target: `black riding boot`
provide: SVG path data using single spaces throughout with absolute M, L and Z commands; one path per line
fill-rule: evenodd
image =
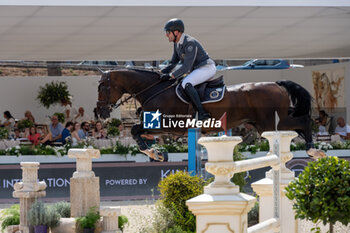
M 185 92 L 190 99 L 196 111 L 198 111 L 198 120 L 204 120 L 210 118 L 210 114 L 206 112 L 202 105 L 198 94 L 194 87 L 193 87 L 191 83 L 187 83 L 185 86 Z

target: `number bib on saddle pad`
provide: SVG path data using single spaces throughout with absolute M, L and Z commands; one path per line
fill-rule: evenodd
M 218 102 L 222 100 L 223 99 L 226 87 L 223 80 L 223 76 L 220 76 L 220 77 L 214 80 L 206 82 L 203 83 L 195 86 L 195 90 L 196 89 L 198 93 L 202 104 Z M 189 104 L 190 102 L 182 87 L 181 82 L 177 85 L 176 89 L 176 93 L 179 99 L 183 101 L 185 103 Z

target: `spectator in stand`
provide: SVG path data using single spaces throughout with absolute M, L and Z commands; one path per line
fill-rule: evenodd
M 123 123 L 121 123 L 118 127 L 119 133 L 120 131 L 119 137 L 126 137 L 127 135 L 126 136 L 126 131 L 124 129 Z
M 32 122 L 34 125 L 35 123 L 35 119 L 32 114 L 31 111 L 27 110 L 24 114 L 24 116 L 25 116 L 23 120 L 28 120 Z
M 75 116 L 74 121 L 80 123 L 80 124 L 85 121 L 87 122 L 91 122 L 92 121 L 92 117 L 91 119 L 87 114 L 86 116 L 85 111 L 83 107 L 79 107 L 78 112 L 79 113 Z
M 349 140 L 350 138 L 350 127 L 349 125 L 345 123 L 345 121 L 343 117 L 339 117 L 337 120 L 337 124 L 338 124 L 336 128 L 335 129 L 335 134 L 340 136 L 341 139 L 345 140 Z
M 105 129 L 103 129 L 102 123 L 101 121 L 97 121 L 95 125 L 95 130 L 94 128 L 93 134 L 92 136 L 97 139 L 103 139 L 107 138 L 107 133 Z
M 5 122 L 3 123 L 3 127 L 7 128 L 9 132 L 13 132 L 14 130 L 15 125 L 16 123 L 14 118 L 9 111 L 6 111 L 2 114 L 4 114 Z
M 81 127 L 80 123 L 76 122 L 75 124 L 74 122 L 73 132 L 71 133 L 72 137 L 72 146 L 77 146 L 80 141 L 81 143 L 81 140 L 79 136 L 79 133 L 78 133 L 81 128 Z
M 54 114 L 51 118 L 51 122 L 53 122 L 49 125 L 49 129 L 50 131 L 44 138 L 41 142 L 41 144 L 50 144 L 54 142 L 61 142 L 62 134 L 62 132 L 64 128 L 62 124 L 60 122 L 59 124 L 58 117 L 55 115 Z
M 27 137 L 30 142 L 34 145 L 35 145 L 35 146 L 39 144 L 41 135 L 38 132 L 37 134 L 37 130 L 35 126 L 34 126 L 30 127 L 30 129 L 29 136 Z
M 64 108 L 64 113 L 63 111 L 65 118 L 65 122 L 73 121 L 75 116 L 76 116 L 78 112 L 77 111 L 72 105 L 72 103 L 70 99 L 63 99 L 65 100 L 61 100 L 61 104 Z
M 81 128 L 78 132 L 78 135 L 80 139 L 85 139 L 89 137 L 90 124 L 88 122 L 85 122 L 81 123 Z
M 14 129 L 14 134 L 13 134 L 11 139 L 18 140 L 22 138 L 22 136 L 20 130 L 17 128 Z
M 326 131 L 326 126 L 328 119 L 328 115 L 324 110 L 320 110 L 319 112 L 319 116 L 315 121 L 315 122 L 318 126 L 318 134 L 321 135 L 326 135 L 329 133 L 327 132 Z
M 71 139 L 71 133 L 73 129 L 74 124 L 72 123 L 74 122 L 68 121 L 65 126 L 65 127 L 62 132 L 62 134 L 61 141 L 64 146 L 68 141 L 72 140 Z

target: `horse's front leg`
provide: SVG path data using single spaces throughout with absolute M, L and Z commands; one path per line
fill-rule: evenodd
M 133 138 L 137 143 L 141 152 L 145 154 L 149 157 L 155 160 L 160 161 L 164 161 L 164 157 L 161 152 L 158 151 L 152 148 L 149 148 L 148 146 L 142 138 L 141 135 L 145 133 L 145 131 L 142 126 L 141 124 L 137 124 L 132 127 L 131 132 Z

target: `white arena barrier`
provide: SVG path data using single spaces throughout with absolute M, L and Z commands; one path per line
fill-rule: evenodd
M 292 159 L 293 155 L 290 151 L 290 144 L 292 139 L 298 135 L 293 131 L 268 131 L 261 135 L 269 140 L 270 150 L 266 156 L 242 161 L 233 161 L 233 151 L 235 146 L 241 142 L 241 138 L 224 136 L 218 137 L 201 137 L 198 142 L 207 148 L 208 154 L 208 162 L 204 165 L 207 171 L 215 176 L 214 181 L 204 188 L 204 194 L 200 195 L 189 200 L 186 203 L 197 219 L 197 232 L 204 233 L 238 233 L 277 232 L 290 233 L 294 233 L 298 232 L 298 224 L 294 217 L 294 212 L 292 208 L 292 203 L 284 194 L 284 189 L 294 178 L 294 173 L 285 167 L 285 163 Z M 230 181 L 234 174 L 259 168 L 270 166 L 273 168 L 265 174 L 267 177 L 252 184 L 253 189 L 260 197 L 259 214 L 259 221 L 260 223 L 248 228 L 247 213 L 254 205 L 256 198 L 252 196 L 239 192 L 239 187 Z

